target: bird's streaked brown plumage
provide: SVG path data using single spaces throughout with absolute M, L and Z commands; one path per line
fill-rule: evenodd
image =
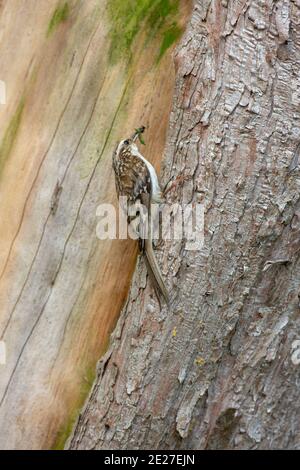
M 135 202 L 141 195 L 143 193 L 151 194 L 151 183 L 149 171 L 145 163 L 138 157 L 132 154 L 129 146 L 126 146 L 119 152 L 118 157 L 114 153 L 113 166 L 115 172 L 116 188 L 118 197 L 123 196 L 127 197 L 129 201 Z

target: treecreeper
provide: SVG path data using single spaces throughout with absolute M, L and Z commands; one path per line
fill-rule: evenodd
M 143 142 L 141 135 L 145 132 L 145 126 L 136 129 L 132 136 L 119 142 L 113 154 L 113 167 L 115 175 L 116 189 L 119 201 L 125 199 L 126 205 L 120 203 L 123 209 L 126 210 L 128 223 L 133 226 L 138 238 L 140 250 L 144 257 L 149 275 L 152 280 L 155 289 L 158 296 L 162 296 L 167 304 L 169 304 L 169 296 L 161 271 L 154 253 L 153 244 L 153 229 L 158 213 L 155 209 L 159 204 L 163 202 L 163 197 L 157 174 L 153 166 L 140 152 L 136 142 L 139 139 L 142 144 Z

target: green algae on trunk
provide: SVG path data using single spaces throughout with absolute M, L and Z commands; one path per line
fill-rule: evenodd
M 177 24 L 177 20 L 179 20 L 179 0 L 108 0 L 108 11 L 112 26 L 111 31 L 111 39 L 110 58 L 113 63 L 132 54 L 131 48 L 138 33 L 143 29 L 147 36 L 148 40 L 159 38 L 161 44 L 158 53 L 158 60 L 162 57 L 165 51 L 180 37 L 181 29 Z
M 63 3 L 65 4 L 59 4 L 56 8 L 52 16 L 48 26 L 47 33 L 47 37 L 49 37 L 60 24 L 68 20 L 70 10 L 68 2 Z
M 79 397 L 74 407 L 67 420 L 61 427 L 58 431 L 56 437 L 52 450 L 63 450 L 67 440 L 71 434 L 78 417 L 87 398 L 92 389 L 96 376 L 96 361 L 94 361 L 93 364 L 86 368 L 86 372 L 81 385 Z
M 163 37 L 158 58 L 158 61 L 162 58 L 164 54 L 173 44 L 177 42 L 181 36 L 183 31 L 175 22 L 172 26 L 163 33 Z
M 3 138 L 0 144 L 0 177 L 6 162 L 9 157 L 13 147 L 20 125 L 24 108 L 25 102 L 24 98 L 22 98 L 19 103 L 15 112 L 6 130 Z

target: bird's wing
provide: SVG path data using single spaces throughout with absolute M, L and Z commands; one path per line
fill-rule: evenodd
M 118 162 L 114 164 L 114 170 L 116 174 L 116 187 L 118 196 L 126 196 L 128 200 L 134 202 L 139 199 L 142 193 L 151 195 L 151 179 L 149 171 L 146 164 L 137 156 L 131 154 L 126 157 L 126 155 Z
M 137 156 L 130 153 L 124 153 L 121 159 L 113 161 L 113 165 L 116 178 L 116 185 L 117 193 L 119 198 L 122 196 L 127 198 L 127 212 L 128 222 L 130 225 L 130 231 L 139 238 L 140 251 L 144 251 L 144 242 L 148 235 L 148 224 L 151 196 L 151 175 L 145 162 Z M 137 211 L 139 211 L 140 215 L 138 218 Z M 142 203 L 142 207 L 138 205 Z
M 140 211 L 138 232 L 140 251 L 144 254 L 149 275 L 154 282 L 156 288 L 163 296 L 168 305 L 169 301 L 169 296 L 162 277 L 159 266 L 156 260 L 153 249 L 152 232 L 152 226 L 151 201 L 152 189 L 151 175 L 146 164 L 142 159 L 135 155 L 130 154 L 127 159 L 123 154 L 122 160 L 118 164 L 114 164 L 114 168 L 116 175 L 116 183 L 118 196 L 126 196 L 128 201 L 128 209 L 130 209 L 130 205 L 140 201 L 146 212 Z

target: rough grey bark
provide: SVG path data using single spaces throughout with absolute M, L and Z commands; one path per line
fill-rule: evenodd
M 162 179 L 170 185 L 179 175 L 183 176 L 168 194 L 169 202 L 205 201 L 205 246 L 200 252 L 187 251 L 184 242 L 164 242 L 161 253 L 161 265 L 173 298 L 171 311 L 159 308 L 142 262 L 138 263 L 130 294 L 112 338 L 110 349 L 99 364 L 98 378 L 69 443 L 69 449 L 126 449 L 207 449 L 211 448 L 250 449 L 299 448 L 299 346 L 300 212 L 299 189 L 300 84 L 300 2 L 283 0 L 219 1 L 196 0 L 190 23 L 175 57 L 177 78 Z

